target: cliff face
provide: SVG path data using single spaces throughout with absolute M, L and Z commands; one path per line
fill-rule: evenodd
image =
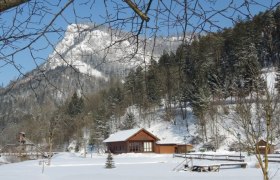
M 0 127 L 4 128 L 7 124 L 16 123 L 22 120 L 24 115 L 33 114 L 31 113 L 41 111 L 42 107 L 47 107 L 50 111 L 55 109 L 64 102 L 70 96 L 76 91 L 85 94 L 93 93 L 102 89 L 107 85 L 110 78 L 115 77 L 124 78 L 132 68 L 143 65 L 148 65 L 151 58 L 157 59 L 164 50 L 175 50 L 181 42 L 179 38 L 165 38 L 161 37 L 154 43 L 153 39 L 135 39 L 130 33 L 120 32 L 103 27 L 96 27 L 92 24 L 73 24 L 69 25 L 64 37 L 57 45 L 46 61 L 36 69 L 26 74 L 20 79 L 11 83 L 5 88 L 1 88 L 0 93 Z

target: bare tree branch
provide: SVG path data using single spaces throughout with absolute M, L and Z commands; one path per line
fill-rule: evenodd
M 11 8 L 18 6 L 22 4 L 31 1 L 29 0 L 1 0 L 0 3 L 0 13 L 5 11 Z
M 126 2 L 131 8 L 131 10 L 132 8 L 134 12 L 139 15 L 142 20 L 148 22 L 150 19 L 147 15 L 142 12 L 137 6 L 137 5 L 130 0 L 124 0 L 124 2 Z M 150 0 L 150 3 L 148 4 L 151 4 L 152 0 Z

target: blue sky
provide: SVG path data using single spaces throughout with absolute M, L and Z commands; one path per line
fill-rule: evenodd
M 3 46 L 4 42 L 0 41 L 0 70 L 0 85 L 6 86 L 11 80 L 16 80 L 20 75 L 19 71 L 23 74 L 30 71 L 35 68 L 46 60 L 49 54 L 53 51 L 53 47 L 63 38 L 64 32 L 68 24 L 86 22 L 91 21 L 99 24 L 105 22 L 104 18 L 107 12 L 111 17 L 115 19 L 116 12 L 116 8 L 122 9 L 120 13 L 118 13 L 118 18 L 126 18 L 133 15 L 133 11 L 122 1 L 107 1 L 107 11 L 102 0 L 90 1 L 88 2 L 94 2 L 94 4 L 82 4 L 88 0 L 81 0 L 80 1 L 76 1 L 63 12 L 62 16 L 58 16 L 53 25 L 50 29 L 55 28 L 63 31 L 59 33 L 47 33 L 45 37 L 42 37 L 28 49 L 22 51 L 6 59 L 1 58 L 5 55 L 10 54 L 23 47 L 32 40 L 28 39 L 22 39 L 8 42 L 10 46 Z M 35 32 L 39 29 L 43 28 L 53 19 L 55 14 L 61 9 L 64 4 L 68 2 L 67 0 L 62 0 L 58 6 L 44 2 L 45 1 L 40 2 L 45 6 L 42 10 L 34 9 L 39 14 L 31 17 L 31 23 L 21 25 L 19 29 L 14 28 L 12 32 L 17 33 L 21 30 L 25 33 Z M 206 15 L 207 17 L 211 17 L 211 21 L 215 23 L 215 25 L 222 27 L 232 27 L 232 22 L 230 19 L 226 18 L 219 14 L 214 15 L 210 11 L 213 9 L 218 10 L 222 10 L 228 6 L 231 0 L 217 0 L 215 4 L 213 0 L 199 0 L 200 7 L 192 1 L 189 0 L 191 8 L 196 6 L 196 11 L 200 12 L 202 8 L 207 11 L 209 11 Z M 227 16 L 231 16 L 235 20 L 239 15 L 244 17 L 243 12 L 249 16 L 254 15 L 261 11 L 265 10 L 269 7 L 273 6 L 279 2 L 275 0 L 255 0 L 255 5 L 250 5 L 248 10 L 245 6 L 239 7 L 245 0 L 234 0 L 234 4 L 230 6 L 235 7 L 239 10 L 237 11 L 232 8 L 221 12 Z M 26 4 L 17 9 L 19 13 L 18 12 L 16 17 L 15 9 L 10 10 L 0 15 L 0 25 L 4 25 L 5 28 L 0 29 L 0 37 L 8 36 L 12 33 L 9 28 L 12 23 L 22 22 L 29 17 L 31 10 L 29 5 Z M 178 33 L 182 32 L 182 26 L 176 26 L 169 28 L 166 27 L 167 17 L 168 15 L 163 13 L 160 17 L 158 35 L 175 35 Z M 171 14 L 177 15 L 178 17 L 182 15 L 182 7 L 175 3 L 170 4 L 170 0 L 163 1 L 165 5 L 170 6 L 172 10 Z M 196 26 L 203 21 L 197 17 L 193 16 L 191 12 L 187 15 L 191 18 L 187 27 L 188 31 L 192 31 L 193 30 L 192 26 Z M 152 17 L 155 16 L 155 9 L 158 1 L 153 1 L 151 8 L 150 14 L 148 14 L 151 19 L 147 24 L 147 26 L 151 27 L 155 26 L 155 19 Z M 121 27 L 125 30 L 130 31 L 132 26 L 131 20 Z M 217 27 L 212 27 L 206 23 L 204 28 L 211 31 L 216 31 Z M 119 27 L 114 21 L 110 25 L 115 27 Z M 12 57 L 15 63 L 15 64 L 8 63 Z M 48 14 L 44 11 L 48 11 L 54 14 Z M 41 19 L 39 15 L 44 15 Z M 172 26 L 171 22 L 168 26 Z M 161 5 L 162 9 L 165 6 Z M 54 1 L 55 3 L 60 1 Z

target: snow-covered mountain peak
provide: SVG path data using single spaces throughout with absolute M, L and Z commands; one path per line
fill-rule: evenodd
M 142 64 L 148 64 L 152 56 L 155 59 L 159 58 L 162 51 L 168 49 L 168 50 L 177 48 L 180 43 L 180 38 L 175 39 L 171 37 L 172 44 L 171 48 L 166 46 L 171 46 L 170 43 L 167 43 L 167 39 L 156 39 L 159 46 L 154 48 L 153 55 L 152 52 L 153 40 L 145 40 L 140 37 L 137 39 L 130 33 L 122 32 L 101 26 L 96 26 L 93 24 L 70 24 L 65 33 L 65 37 L 58 43 L 53 52 L 49 57 L 47 62 L 43 66 L 44 70 L 54 69 L 60 66 L 68 66 L 73 67 L 82 73 L 92 76 L 104 77 L 106 78 L 110 75 L 126 75 L 130 69 Z
M 126 69 L 130 69 L 135 62 L 140 62 L 144 57 L 138 54 L 144 54 L 140 48 L 137 53 L 134 54 L 136 48 L 127 40 L 123 39 L 123 37 L 118 36 L 116 32 L 113 33 L 111 30 L 103 28 L 95 28 L 94 26 L 85 24 L 72 24 L 68 26 L 68 27 L 64 38 L 59 42 L 55 48 L 54 52 L 50 55 L 48 61 L 43 65 L 44 69 L 54 69 L 59 66 L 67 66 L 74 67 L 82 73 L 93 76 L 106 77 L 113 72 L 113 74 L 117 73 L 123 74 Z M 121 65 L 120 63 L 127 63 Z

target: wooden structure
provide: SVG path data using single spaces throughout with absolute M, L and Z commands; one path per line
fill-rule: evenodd
M 202 159 L 207 160 L 224 161 L 229 161 L 244 162 L 245 160 L 245 156 L 233 155 L 225 155 L 211 154 L 197 153 L 199 154 L 195 153 L 192 153 L 188 154 L 174 154 L 175 157 L 189 158 L 194 159 Z
M 247 167 L 247 163 L 243 162 L 239 162 L 241 163 L 224 163 L 220 164 L 206 165 L 193 165 L 190 169 L 191 171 L 204 172 L 217 172 L 219 171 L 221 167 L 225 167 L 225 166 L 229 167 L 233 167 L 237 168 L 235 167 L 245 168 Z
M 218 172 L 220 168 L 220 165 L 216 164 L 218 165 L 214 164 L 216 165 L 195 165 L 191 167 L 191 171 L 204 172 Z
M 189 158 L 187 159 L 186 157 L 183 161 L 174 168 L 173 167 L 173 171 L 179 171 L 183 169 L 184 170 L 189 170 L 190 167 L 193 167 L 193 159 Z
M 36 159 L 49 156 L 48 155 L 48 154 L 42 151 L 40 147 L 36 146 L 33 142 L 25 137 L 25 133 L 24 132 L 20 132 L 18 135 L 17 139 L 18 143 L 16 144 L 8 144 L 3 147 L 0 151 L 0 156 L 15 156 L 21 159 Z
M 188 153 L 192 151 L 194 147 L 192 146 L 194 145 L 188 144 L 179 144 L 178 143 L 177 148 L 175 152 L 176 153 Z
M 161 144 L 156 144 L 155 151 L 156 153 L 165 154 L 172 154 L 176 152 L 177 148 L 176 144 L 172 143 L 159 143 Z
M 224 163 L 220 164 L 221 167 L 228 166 L 236 167 L 245 168 L 247 167 L 247 163 L 245 162 L 237 162 L 233 163 Z
M 160 140 L 159 139 L 151 133 L 146 130 L 142 128 L 136 128 L 138 129 L 133 129 L 129 130 L 121 131 L 111 135 L 110 137 L 103 141 L 107 146 L 107 151 L 109 151 L 113 153 L 127 153 L 132 152 L 136 153 L 155 152 L 156 141 Z
M 265 142 L 267 141 L 261 140 L 255 145 L 256 147 L 255 146 L 256 150 L 256 153 L 265 154 L 266 147 L 268 147 L 268 154 L 272 154 L 274 153 L 275 145 Z
M 109 151 L 116 154 L 121 153 L 127 153 L 132 152 L 136 153 L 151 152 L 163 154 L 164 154 L 187 153 L 193 150 L 193 146 L 190 144 L 168 143 L 156 142 L 160 140 L 154 135 L 146 130 L 142 128 L 136 128 L 138 129 L 133 129 L 122 131 L 117 132 L 117 133 L 111 135 L 110 137 L 103 141 L 107 146 L 107 151 Z
M 5 145 L 3 149 L 0 152 L 0 156 L 5 156 L 7 157 L 12 156 L 20 158 L 21 160 L 32 159 L 36 159 L 40 158 L 47 157 L 47 154 L 42 152 L 40 149 L 33 144 L 25 143 L 27 144 L 9 144 Z
M 273 155 L 268 155 L 268 162 L 273 162 L 280 163 L 280 155 L 279 154 L 275 154 Z
M 183 161 L 174 168 L 173 171 L 186 170 L 200 172 L 215 172 L 219 171 L 221 167 L 233 168 L 237 168 L 237 167 L 241 168 L 245 168 L 247 167 L 247 163 L 245 162 L 231 162 L 225 163 L 225 162 L 217 164 L 195 164 L 193 163 L 193 159 L 195 159 L 195 158 L 187 156 L 185 156 L 185 157 L 183 155 L 178 157 L 184 157 L 184 162 Z M 217 156 L 219 156 L 218 154 Z M 220 156 L 222 156 L 221 154 Z M 213 158 L 212 160 L 214 160 Z
M 156 146 L 155 152 L 158 153 L 162 154 L 166 154 L 183 153 L 188 153 L 192 151 L 193 149 L 193 145 L 189 144 L 185 144 L 169 143 L 157 143 Z
M 25 144 L 26 140 L 25 139 L 25 132 L 20 132 L 18 136 L 18 142 L 21 144 Z

